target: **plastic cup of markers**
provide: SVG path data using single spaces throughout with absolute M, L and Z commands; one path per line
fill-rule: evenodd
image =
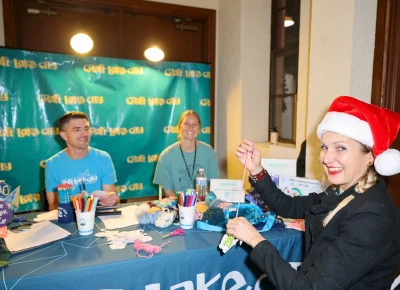
M 181 228 L 185 229 L 189 229 L 193 228 L 194 221 L 195 217 L 195 206 L 188 207 L 180 206 L 179 204 L 179 219 Z
M 95 211 L 96 210 L 94 210 L 87 212 L 75 211 L 76 215 L 77 223 L 79 234 L 84 236 L 92 234 L 94 229 Z

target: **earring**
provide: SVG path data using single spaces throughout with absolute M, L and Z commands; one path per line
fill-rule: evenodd
M 369 161 L 367 164 L 369 167 L 373 165 L 373 161 Z

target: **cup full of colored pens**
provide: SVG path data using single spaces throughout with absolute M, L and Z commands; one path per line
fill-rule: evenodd
M 82 197 L 73 197 L 72 200 L 73 201 L 75 210 L 78 230 L 80 235 L 89 235 L 93 233 L 96 208 L 98 201 L 98 197 L 91 195 L 85 195 Z
M 185 229 L 189 229 L 193 228 L 194 221 L 195 215 L 195 208 L 197 195 L 195 191 L 195 190 L 188 189 L 185 194 L 183 191 L 181 191 L 177 192 L 179 213 L 179 219 L 181 227 L 181 228 Z

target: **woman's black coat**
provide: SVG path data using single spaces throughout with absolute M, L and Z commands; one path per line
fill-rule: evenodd
M 291 197 L 281 192 L 267 175 L 264 179 L 253 185 L 261 195 L 268 206 L 278 215 L 288 218 L 305 218 L 305 258 L 299 271 L 294 270 L 285 260 L 280 257 L 278 250 L 267 241 L 260 242 L 252 251 L 251 258 L 267 275 L 279 290 L 291 289 L 322 289 L 326 290 L 333 289 L 389 289 L 394 279 L 393 274 L 400 266 L 400 214 L 387 191 L 385 184 L 382 180 L 364 193 L 357 193 L 353 186 L 341 194 L 329 191 L 318 194 L 313 193 L 306 197 Z M 338 203 L 349 195 L 354 195 L 354 199 L 338 212 L 324 228 L 321 222 L 330 211 L 334 209 Z

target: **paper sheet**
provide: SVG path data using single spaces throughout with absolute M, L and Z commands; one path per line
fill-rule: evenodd
M 33 219 L 35 222 L 48 221 L 53 220 L 57 220 L 58 218 L 58 209 L 56 209 L 54 210 L 40 214 L 35 218 Z
M 266 158 L 262 158 L 261 161 L 261 165 L 267 170 L 269 174 L 293 176 L 296 176 L 296 159 L 282 159 Z
M 59 240 L 71 235 L 71 233 L 60 227 L 48 221 L 44 221 L 39 223 L 33 224 L 29 230 L 18 233 L 14 233 L 8 230 L 8 237 L 5 238 L 6 245 L 11 252 L 17 252 L 22 251 L 33 248 L 50 243 L 51 242 Z
M 132 206 L 123 207 L 118 210 L 122 212 L 120 216 L 98 216 L 102 221 L 104 224 L 106 229 L 109 230 L 127 227 L 130 226 L 139 224 L 138 215 L 137 211 L 138 207 L 137 205 L 130 205 Z

